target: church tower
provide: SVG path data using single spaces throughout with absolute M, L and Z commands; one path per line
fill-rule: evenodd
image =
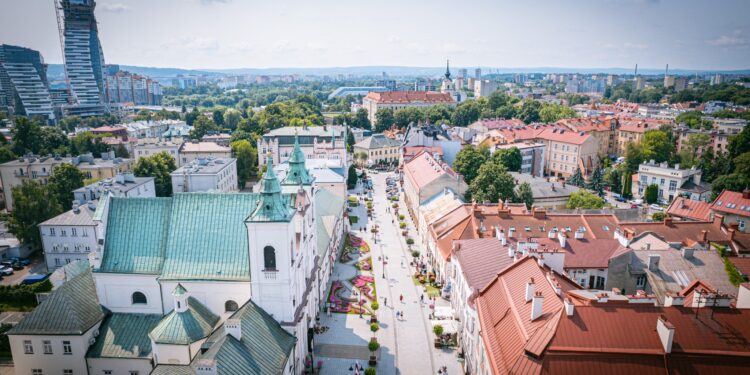
M 461 102 L 463 99 L 463 93 L 455 88 L 456 86 L 451 78 L 451 75 L 449 66 L 449 62 L 447 59 L 446 64 L 446 72 L 445 72 L 441 87 L 441 92 L 448 94 L 457 102 Z
M 304 186 L 309 193 L 314 180 L 306 167 L 306 162 L 304 153 L 301 148 L 299 143 L 297 134 L 295 134 L 294 148 L 288 160 L 289 167 L 286 175 L 281 182 L 282 188 L 285 192 L 296 192 L 298 186 Z M 288 187 L 294 187 L 294 190 L 288 190 Z

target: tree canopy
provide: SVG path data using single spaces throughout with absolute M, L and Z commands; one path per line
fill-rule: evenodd
M 515 193 L 514 189 L 516 184 L 514 179 L 507 171 L 503 165 L 490 159 L 479 168 L 476 176 L 469 185 L 472 199 L 478 202 L 486 202 L 495 203 L 506 200 L 515 200 Z
M 76 167 L 68 163 L 62 163 L 54 168 L 48 182 L 48 186 L 54 196 L 56 201 L 63 210 L 66 211 L 71 209 L 74 195 L 72 191 L 84 186 L 85 175 Z
M 245 188 L 247 181 L 255 177 L 258 169 L 257 156 L 257 152 L 253 144 L 245 140 L 240 140 L 231 143 L 231 148 L 233 156 L 237 159 L 237 166 L 238 188 L 241 190 Z
M 41 239 L 38 224 L 63 212 L 63 208 L 59 205 L 56 193 L 48 186 L 42 185 L 36 181 L 25 181 L 20 185 L 12 188 L 13 204 L 14 210 L 8 221 L 8 230 L 24 243 L 30 244 L 35 248 L 41 248 Z
M 598 209 L 604 207 L 604 200 L 600 197 L 588 191 L 584 190 L 579 190 L 579 191 L 571 193 L 570 197 L 567 203 L 566 208 L 571 209 Z
M 171 172 L 177 169 L 175 160 L 168 152 L 164 151 L 145 157 L 141 157 L 134 166 L 133 170 L 135 175 L 141 177 L 154 177 L 156 196 L 163 197 L 168 197 L 172 195 L 172 189 Z
M 489 159 L 489 151 L 485 148 L 479 148 L 469 145 L 461 149 L 457 154 L 452 166 L 455 171 L 462 175 L 467 184 L 471 184 L 471 183 L 477 175 L 481 166 Z
M 522 157 L 520 151 L 517 147 L 513 147 L 509 148 L 503 149 L 498 149 L 492 154 L 491 159 L 503 165 L 507 170 L 512 172 L 516 172 L 520 171 L 522 162 Z

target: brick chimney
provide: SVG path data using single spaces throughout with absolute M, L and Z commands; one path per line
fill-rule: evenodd
M 544 219 L 546 216 L 546 210 L 541 208 L 536 208 L 536 207 L 532 209 L 533 215 L 534 218 L 539 219 Z
M 706 230 L 701 230 L 701 233 L 700 231 L 698 242 L 703 244 L 707 242 L 707 235 L 708 231 Z
M 734 229 L 728 229 L 729 240 L 732 241 L 733 241 L 735 236 L 736 230 Z
M 720 227 L 723 221 L 724 217 L 723 215 L 719 214 L 714 214 L 713 222 L 714 224 L 715 225 Z
M 673 222 L 673 218 L 669 216 L 668 216 L 664 218 L 664 225 L 670 227 L 672 226 Z
M 657 332 L 665 353 L 671 353 L 672 347 L 675 328 L 674 325 L 667 321 L 665 316 L 661 315 L 657 320 Z
M 633 230 L 629 228 L 626 228 L 624 229 L 625 237 L 627 240 L 631 240 L 634 238 L 635 234 L 634 230 Z
M 533 278 L 530 278 L 526 285 L 525 300 L 526 302 L 530 302 L 534 296 L 535 285 L 534 280 Z
M 531 311 L 531 321 L 538 319 L 542 315 L 543 311 L 543 302 L 544 298 L 541 292 L 536 292 L 533 297 Z
M 750 189 L 747 188 L 742 191 L 742 198 L 745 199 L 750 199 Z

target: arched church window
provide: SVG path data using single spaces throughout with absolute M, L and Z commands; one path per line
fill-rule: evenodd
M 267 270 L 276 270 L 276 257 L 275 250 L 274 248 L 270 246 L 266 246 L 264 249 L 264 269 Z
M 131 297 L 132 303 L 133 304 L 147 304 L 147 299 L 145 295 L 141 292 L 134 292 Z

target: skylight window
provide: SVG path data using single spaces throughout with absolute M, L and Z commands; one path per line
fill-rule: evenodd
M 722 201 L 718 201 L 716 204 L 717 206 L 721 206 L 722 205 Z
M 531 228 L 529 226 L 525 226 L 525 228 L 524 228 L 526 232 L 531 232 Z
M 602 228 L 604 231 L 609 231 L 609 227 L 607 225 L 603 225 Z
M 540 232 L 545 232 L 545 228 L 544 226 L 540 226 L 539 229 Z

